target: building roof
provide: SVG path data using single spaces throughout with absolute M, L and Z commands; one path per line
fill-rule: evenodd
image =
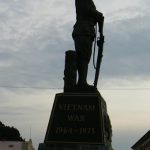
M 140 145 L 149 138 L 150 138 L 150 129 L 146 134 L 137 141 L 131 148 L 133 149 L 138 146 Z

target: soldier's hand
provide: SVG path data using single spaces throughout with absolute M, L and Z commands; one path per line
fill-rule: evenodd
M 103 13 L 99 12 L 99 14 L 102 18 L 103 17 Z
M 104 36 L 102 34 L 101 37 L 98 38 L 97 43 L 98 47 L 101 48 L 103 47 L 104 41 Z

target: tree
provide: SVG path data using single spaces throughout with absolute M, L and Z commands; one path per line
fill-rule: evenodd
M 18 129 L 17 129 L 13 127 L 5 126 L 0 120 L 0 140 L 3 141 L 23 141 L 25 140 L 21 137 L 19 132 Z

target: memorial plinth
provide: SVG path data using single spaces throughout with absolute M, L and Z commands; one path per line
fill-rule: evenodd
M 39 150 L 76 150 L 108 150 L 109 148 L 107 140 L 105 122 L 107 114 L 106 105 L 105 101 L 104 100 L 99 93 L 58 93 L 60 94 L 56 94 L 48 126 L 45 138 L 44 143 L 39 146 Z

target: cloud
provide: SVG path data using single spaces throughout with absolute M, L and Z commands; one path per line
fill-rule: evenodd
M 64 3 L 59 3 L 62 5 L 57 5 L 58 2 L 45 0 L 44 2 L 38 1 L 35 2 L 31 1 L 22 2 L 24 1 L 6 1 L 0 3 L 3 8 L 3 13 L 0 17 L 5 19 L 0 23 L 1 30 L 0 45 L 0 53 L 1 57 L 0 61 L 1 63 L 0 68 L 1 72 L 1 76 L 0 85 L 22 85 L 32 86 L 41 85 L 39 86 L 52 84 L 55 86 L 52 79 L 57 75 L 58 78 L 63 78 L 63 72 L 64 64 L 59 62 L 64 62 L 64 54 L 65 50 L 72 49 L 73 43 L 71 36 L 72 24 L 70 27 L 70 22 L 66 22 L 69 18 L 65 18 L 71 14 L 63 7 Z M 58 69 L 62 68 L 60 73 Z M 68 5 L 72 5 L 69 1 Z
M 54 1 L 50 1 L 46 0 L 42 1 L 38 0 L 35 2 L 27 0 L 28 1 L 19 1 L 9 1 L 1 2 L 0 5 L 3 8 L 0 17 L 3 21 L 0 24 L 1 35 L 0 40 L 0 72 L 1 70 L 0 79 L 0 85 L 15 86 L 23 86 L 54 87 L 63 87 L 63 78 L 65 51 L 69 49 L 74 49 L 73 41 L 71 35 L 73 25 L 75 21 L 75 14 L 74 1 L 64 2 L 62 0 Z M 143 1 L 135 1 L 132 3 L 128 1 L 122 6 L 120 7 L 121 2 L 123 1 L 117 0 L 110 5 L 108 5 L 108 1 L 103 1 L 100 3 L 96 1 L 98 10 L 100 5 L 106 10 L 104 11 L 105 17 L 105 24 L 104 28 L 105 38 L 104 55 L 101 70 L 102 76 L 105 78 L 120 78 L 124 77 L 129 78 L 135 76 L 142 77 L 148 77 L 149 73 L 149 55 L 148 51 L 149 47 L 149 17 L 149 10 L 145 3 L 138 7 Z M 90 81 L 93 77 L 94 71 L 90 69 Z M 56 83 L 54 79 L 58 79 Z
M 149 58 L 149 42 L 150 38 L 149 34 L 149 27 L 150 23 L 149 19 L 150 17 L 146 10 L 141 11 L 138 15 L 138 11 L 135 9 L 130 9 L 130 14 L 137 14 L 130 17 L 129 15 L 125 15 L 125 16 L 129 16 L 127 18 L 123 18 L 117 17 L 112 21 L 108 22 L 107 21 L 105 27 L 106 43 L 105 41 L 104 55 L 103 62 L 105 75 L 108 76 L 141 76 L 141 77 L 145 76 L 149 76 L 149 71 L 148 66 L 150 65 Z M 126 10 L 121 10 L 121 13 L 126 13 Z M 128 14 L 128 10 L 127 13 Z

